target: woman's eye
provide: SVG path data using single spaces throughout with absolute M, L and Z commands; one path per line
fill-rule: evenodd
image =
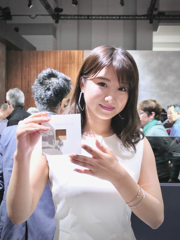
M 121 87 L 117 90 L 125 92 L 127 91 L 127 88 L 125 87 Z
M 98 85 L 103 87 L 107 87 L 107 85 L 103 82 L 99 82 Z

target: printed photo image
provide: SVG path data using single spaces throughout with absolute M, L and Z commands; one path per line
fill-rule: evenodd
M 81 147 L 80 149 L 81 141 L 81 123 L 80 114 L 70 114 L 66 115 L 55 115 L 51 116 L 51 120 L 47 123 L 42 123 L 50 128 L 48 131 L 42 133 L 42 150 L 44 154 L 55 155 L 64 154 L 77 153 L 81 153 Z M 76 141 L 73 141 L 75 137 Z

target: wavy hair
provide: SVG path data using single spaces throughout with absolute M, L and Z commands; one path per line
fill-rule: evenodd
M 47 68 L 40 73 L 34 83 L 32 87 L 33 96 L 35 100 L 36 105 L 38 109 L 38 111 L 49 111 L 54 112 L 58 109 L 59 105 L 66 96 L 70 93 L 71 89 L 71 79 L 64 74 L 56 70 L 49 68 Z
M 120 113 L 123 119 L 120 118 L 118 114 L 112 118 L 111 125 L 115 133 L 121 140 L 124 146 L 128 148 L 133 148 L 134 152 L 136 149 L 135 144 L 139 142 L 139 140 L 143 138 L 143 134 L 139 131 L 140 122 L 139 117 L 137 111 L 138 87 L 139 83 L 139 76 L 137 66 L 133 58 L 129 52 L 120 48 L 116 48 L 112 46 L 105 45 L 97 47 L 90 54 L 84 61 L 79 71 L 70 104 L 70 113 L 81 113 L 81 125 L 83 131 L 86 121 L 86 116 L 85 109 L 80 109 L 78 103 L 79 96 L 81 91 L 80 84 L 80 80 L 82 76 L 84 81 L 88 78 L 92 78 L 96 76 L 102 69 L 110 65 L 114 67 L 116 71 L 119 83 L 124 83 L 128 84 L 129 97 L 126 105 L 124 109 Z M 80 104 L 83 106 L 85 105 L 84 97 L 82 95 Z

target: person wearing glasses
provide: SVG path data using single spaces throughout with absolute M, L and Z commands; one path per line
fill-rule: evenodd
M 161 116 L 162 108 L 160 104 L 160 103 L 155 100 L 149 99 L 150 100 L 145 100 L 139 103 L 138 106 L 138 110 L 139 116 L 141 123 L 141 127 L 143 128 L 143 132 L 145 136 L 168 136 L 168 134 L 161 121 Z
M 178 178 L 179 172 L 179 160 L 180 150 L 178 144 L 170 138 L 165 128 L 160 120 L 161 118 L 162 107 L 158 101 L 151 99 L 142 101 L 138 105 L 138 110 L 139 116 L 141 123 L 142 130 L 144 134 L 147 138 L 150 143 L 154 153 L 155 157 L 158 176 L 160 182 L 179 182 Z M 169 164 L 169 160 L 172 160 L 173 165 L 171 170 L 171 164 Z

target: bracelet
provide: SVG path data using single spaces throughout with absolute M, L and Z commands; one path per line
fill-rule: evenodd
M 136 202 L 140 195 L 141 189 L 141 188 L 138 184 L 139 188 L 138 193 L 136 197 L 132 202 L 128 203 L 125 203 L 129 206 Z
M 143 189 L 143 195 L 142 199 L 139 204 L 136 205 L 131 207 L 130 205 L 130 208 L 136 208 L 140 206 L 144 200 L 145 196 L 145 191 Z

